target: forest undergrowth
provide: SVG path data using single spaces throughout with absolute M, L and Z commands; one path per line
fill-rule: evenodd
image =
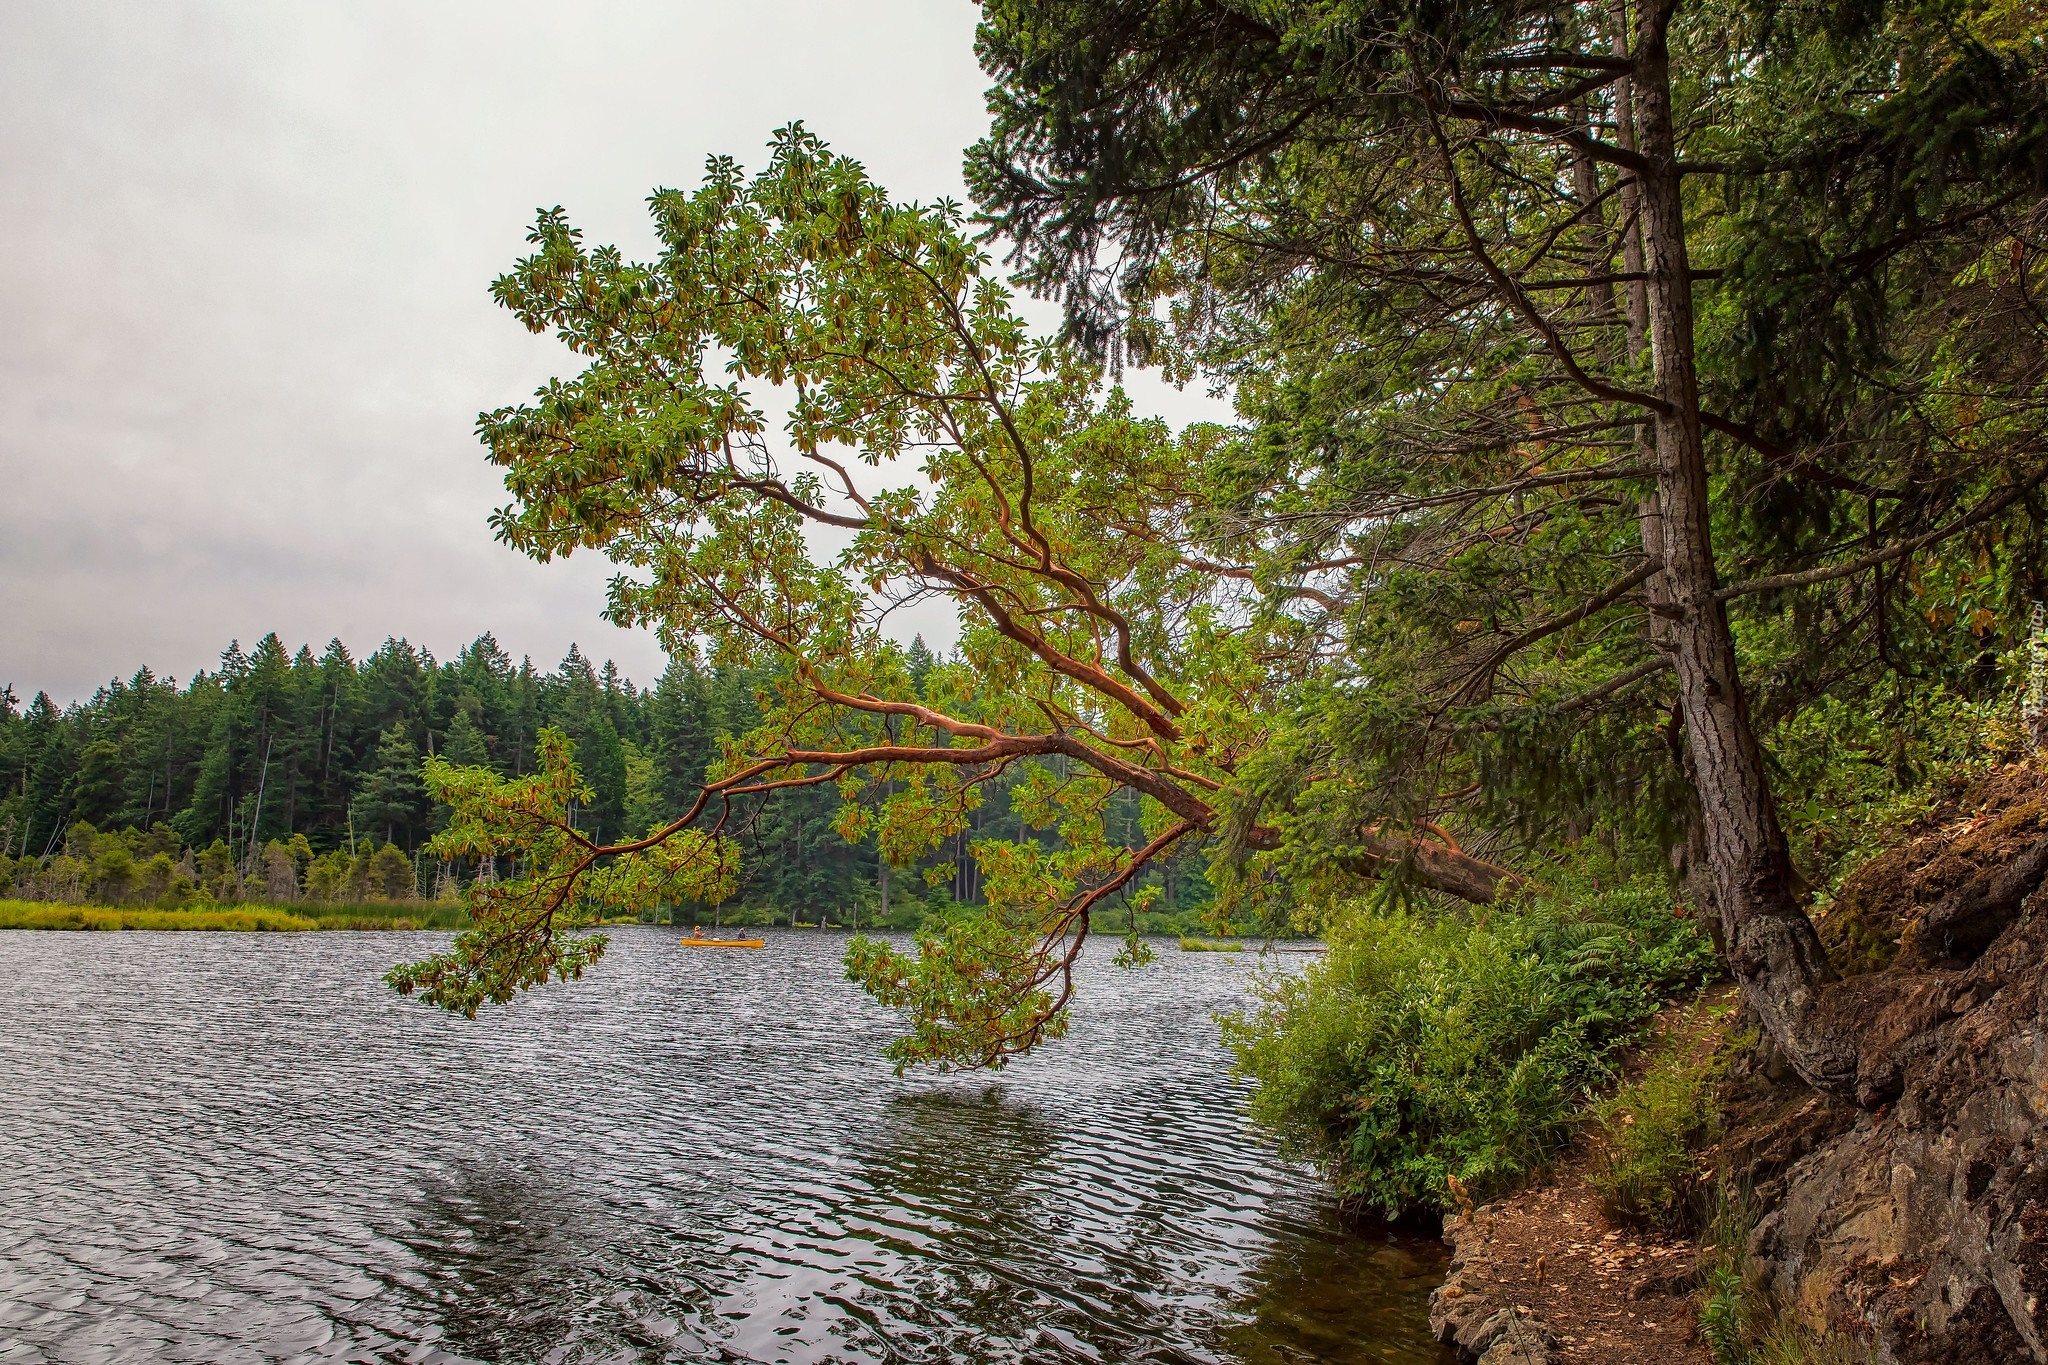
M 1499 1195 L 1549 1170 L 1569 1147 L 1600 1152 L 1595 1179 L 1616 1216 L 1684 1232 L 1709 1222 L 1712 1188 L 1694 1158 L 1712 1140 L 1716 1059 L 1672 1052 L 1626 1067 L 1659 1013 L 1725 976 L 1713 934 L 1671 864 L 1610 830 L 1595 831 L 1538 868 L 1521 896 L 1492 907 L 1387 895 L 1341 901 L 1328 910 L 1330 954 L 1300 971 L 1265 974 L 1246 1009 L 1223 1019 L 1239 1073 L 1256 1083 L 1250 1112 L 1291 1154 L 1323 1164 L 1346 1197 L 1391 1218 L 1452 1210 Z M 1959 792 L 2003 792 L 2022 752 L 2023 657 L 2006 659 L 2009 685 L 1978 701 L 1900 697 L 1896 707 L 1812 709 L 1771 737 L 1771 760 L 1802 796 L 1784 812 L 1830 948 L 1848 972 L 1888 958 L 1904 925 L 1868 906 L 1892 861 L 1943 836 Z M 2018 801 L 1989 827 L 2008 842 L 2032 828 L 2040 802 Z

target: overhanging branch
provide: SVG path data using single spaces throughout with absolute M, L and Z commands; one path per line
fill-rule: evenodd
M 2048 466 L 2023 481 L 1985 499 L 1974 509 L 1944 526 L 1843 563 L 1770 576 L 1722 587 L 1715 592 L 1716 601 L 1726 601 L 1744 595 L 1808 586 L 1850 576 L 1906 556 L 1981 523 L 2017 502 L 2048 478 Z

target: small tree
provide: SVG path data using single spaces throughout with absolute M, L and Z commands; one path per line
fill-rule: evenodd
M 382 830 L 387 844 L 393 842 L 400 831 L 410 831 L 421 819 L 426 805 L 426 792 L 421 780 L 418 753 L 401 723 L 394 723 L 380 738 L 373 769 L 363 781 L 352 804 L 351 815 L 357 830 Z
M 367 859 L 366 886 L 371 896 L 389 900 L 412 900 L 418 896 L 413 862 L 397 844 L 386 843 Z

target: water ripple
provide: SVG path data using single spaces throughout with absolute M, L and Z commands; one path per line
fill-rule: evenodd
M 1421 1323 L 1435 1249 L 1339 1227 L 1324 1192 L 1247 1135 L 1210 1015 L 1238 999 L 1250 963 L 1232 955 L 1169 955 L 1136 974 L 1089 962 L 1071 1037 L 999 1076 L 894 1079 L 879 1054 L 895 1023 L 839 977 L 840 938 L 789 931 L 755 954 L 688 952 L 659 928 L 626 928 L 596 974 L 473 1024 L 394 997 L 377 980 L 392 960 L 425 952 L 445 935 L 0 934 L 0 1289 L 0 1361 L 789 1362 L 1440 1362 Z

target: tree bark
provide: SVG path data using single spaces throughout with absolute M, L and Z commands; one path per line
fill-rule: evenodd
M 1835 977 L 1813 926 L 1793 894 L 1793 870 L 1746 703 L 1724 604 L 1717 600 L 1707 475 L 1698 397 L 1690 275 L 1669 86 L 1667 30 L 1677 0 L 1656 0 L 1644 7 L 1637 39 L 1633 88 L 1639 148 L 1652 164 L 1639 189 L 1654 392 L 1664 405 L 1653 421 L 1658 468 L 1657 535 L 1663 549 L 1662 613 L 1679 687 L 1680 708 L 1731 971 L 1760 1020 L 1804 1080 L 1829 1094 L 1854 1095 L 1856 1052 L 1817 1018 L 1821 989 Z
M 1342 860 L 1346 869 L 1364 877 L 1384 877 L 1405 862 L 1408 876 L 1418 885 L 1447 893 L 1476 904 L 1489 904 L 1526 886 L 1526 879 L 1505 868 L 1428 840 L 1368 832 L 1357 835 L 1356 855 Z

